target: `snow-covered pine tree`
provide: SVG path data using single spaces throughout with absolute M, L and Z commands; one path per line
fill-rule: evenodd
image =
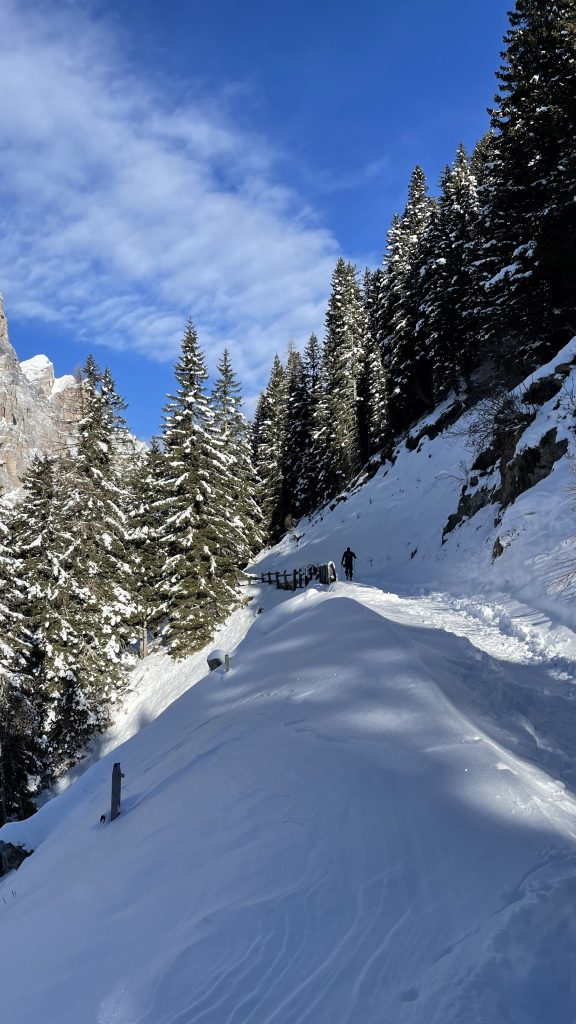
M 514 367 L 520 378 L 576 332 L 576 8 L 574 0 L 517 0 L 510 19 L 502 65 L 498 73 L 500 91 L 491 114 L 495 140 L 494 183 L 492 218 L 493 235 L 487 239 L 487 258 L 494 261 L 494 273 L 487 284 L 486 338 L 497 356 Z
M 368 332 L 371 338 L 378 342 L 378 297 L 380 292 L 383 274 L 382 268 L 378 268 L 373 271 L 366 267 L 364 273 L 362 281 L 362 293 L 367 320 Z
M 216 489 L 219 499 L 222 516 L 226 523 L 226 532 L 218 559 L 218 570 L 227 582 L 231 606 L 236 600 L 239 571 L 262 544 L 263 540 L 262 513 L 255 498 L 256 484 L 256 475 L 252 460 L 248 424 L 242 412 L 243 399 L 241 386 L 233 369 L 228 351 L 224 350 L 218 365 L 218 372 L 211 395 L 211 406 L 214 418 L 213 425 L 223 457 Z
M 169 396 L 164 412 L 163 435 L 164 452 L 162 490 L 165 520 L 162 537 L 166 557 L 163 592 L 167 615 L 165 635 L 170 652 L 177 657 L 184 657 L 203 646 L 211 637 L 216 623 L 221 619 L 226 600 L 226 582 L 218 578 L 218 554 L 225 523 L 213 497 L 213 488 L 222 466 L 222 451 L 213 429 L 213 417 L 206 392 L 207 370 L 194 325 L 188 320 L 180 354 L 175 367 L 176 387 L 174 395 Z
M 81 393 L 82 414 L 78 425 L 75 450 L 62 457 L 54 478 L 55 494 L 51 511 L 59 537 L 56 547 L 59 568 L 58 604 L 66 612 L 65 656 L 54 668 L 60 681 L 55 700 L 53 724 L 47 735 L 59 770 L 72 764 L 78 752 L 94 732 L 103 730 L 109 719 L 109 706 L 117 697 L 124 669 L 133 662 L 126 645 L 132 639 L 134 606 L 130 594 L 131 583 L 128 550 L 128 519 L 129 495 L 123 481 L 126 476 L 124 461 L 133 457 L 133 448 L 125 449 L 126 433 L 121 413 L 124 404 L 117 394 L 109 371 L 102 372 L 90 355 L 85 364 Z
M 23 577 L 22 567 L 13 538 L 13 508 L 0 498 L 0 674 L 4 676 L 22 669 L 29 654 L 30 636 L 24 613 L 26 590 L 26 583 Z
M 42 783 L 44 756 L 42 737 L 42 706 L 40 697 L 34 693 L 29 674 L 32 642 L 25 616 L 25 584 L 22 578 L 20 562 L 14 551 L 9 530 L 11 511 L 7 506 L 2 506 L 0 524 L 0 825 L 6 821 L 26 817 L 35 809 L 32 799 L 40 790 Z
M 388 419 L 388 380 L 383 364 L 381 351 L 378 341 L 378 329 L 376 315 L 378 297 L 382 273 L 380 269 L 373 272 L 366 268 L 363 281 L 363 295 L 368 327 L 358 388 L 359 397 L 360 433 L 363 447 L 362 452 L 364 461 L 384 448 L 390 439 L 390 431 Z
M 368 332 L 367 318 L 355 266 L 339 258 L 332 279 L 332 287 L 326 317 L 326 336 L 323 352 L 321 417 L 323 437 L 324 459 L 321 476 L 324 492 L 328 498 L 333 497 L 352 480 L 362 466 L 362 445 L 360 429 L 360 398 L 358 390 Z
M 321 480 L 324 462 L 324 433 L 321 415 L 322 409 L 322 348 L 316 335 L 312 332 L 305 348 L 302 361 L 306 399 L 305 410 L 306 427 L 305 434 L 305 452 L 302 462 L 302 514 L 309 515 L 318 508 L 325 497 L 321 487 Z
M 383 259 L 383 267 L 379 269 L 378 277 L 373 279 L 371 291 L 373 288 L 369 311 L 369 327 L 371 335 L 377 340 L 386 364 L 389 362 L 389 349 L 395 310 L 402 293 L 401 283 L 402 279 L 402 220 L 400 214 L 395 213 L 387 235 L 386 247 Z
M 148 453 L 135 460 L 129 477 L 131 501 L 129 517 L 129 561 L 131 573 L 130 593 L 134 604 L 134 619 L 139 640 L 140 658 L 147 657 L 150 636 L 158 633 L 165 614 L 165 607 L 161 593 L 165 562 L 163 546 L 161 541 L 164 516 L 161 484 L 163 477 L 163 456 L 158 439 L 153 437 Z
M 306 463 L 309 447 L 309 411 L 306 379 L 302 357 L 298 351 L 290 345 L 286 365 L 286 430 L 283 457 L 283 469 L 284 501 L 289 519 L 293 522 L 300 518 L 306 507 L 305 481 L 306 475 Z
M 475 184 L 476 202 L 475 213 L 470 223 L 471 237 L 467 247 L 467 263 L 469 271 L 469 286 L 461 306 L 462 328 L 466 340 L 471 361 L 471 372 L 483 366 L 481 380 L 492 377 L 494 358 L 492 348 L 487 341 L 492 321 L 492 311 L 487 293 L 487 282 L 495 276 L 499 263 L 498 253 L 494 244 L 494 201 L 495 137 L 491 129 L 477 142 L 470 159 L 470 171 Z
M 423 288 L 422 315 L 416 332 L 418 349 L 427 350 L 427 362 L 431 366 L 434 400 L 441 401 L 452 388 L 457 392 L 464 377 L 468 378 L 478 354 L 474 351 L 474 339 L 468 328 L 466 312 L 474 306 L 475 277 L 474 268 L 477 258 L 475 234 L 478 211 L 477 187 L 464 146 L 460 144 L 453 164 L 444 171 L 441 181 L 441 191 L 428 231 L 428 263 L 422 274 Z
M 430 369 L 425 348 L 417 343 L 416 334 L 422 315 L 423 291 L 422 280 L 424 269 L 429 260 L 429 251 L 426 244 L 427 234 L 434 207 L 434 200 L 429 196 L 425 175 L 418 165 L 412 173 L 406 207 L 400 221 L 394 222 L 384 269 L 387 282 L 381 297 L 387 305 L 388 334 L 382 338 L 384 365 L 389 377 L 389 414 L 392 430 L 396 435 L 432 404 Z
M 44 755 L 41 776 L 41 787 L 48 785 L 59 771 L 71 764 L 79 744 L 57 720 L 81 674 L 83 639 L 71 624 L 69 610 L 73 602 L 74 587 L 69 572 L 68 552 L 74 548 L 74 539 L 63 517 L 62 506 L 67 496 L 51 457 L 36 455 L 23 479 L 23 497 L 14 507 L 11 514 L 11 532 L 13 549 L 19 560 L 23 584 L 22 612 L 29 636 L 29 649 L 24 672 L 31 681 L 38 710 L 38 735 L 44 738 Z M 87 730 L 79 726 L 79 732 L 86 740 Z M 54 741 L 57 734 L 64 743 Z M 82 726 L 88 725 L 82 717 Z
M 283 473 L 287 413 L 286 372 L 277 354 L 274 359 L 268 385 L 259 400 L 254 423 L 253 442 L 254 463 L 258 479 L 257 500 L 263 514 L 266 535 L 275 540 L 281 536 L 286 526 L 285 520 L 287 513 L 284 500 L 285 495 Z
M 28 678 L 21 674 L 0 675 L 0 826 L 7 821 L 24 819 L 36 811 L 33 799 L 42 789 L 44 775 L 44 755 L 41 731 L 42 722 L 38 712 L 38 701 Z

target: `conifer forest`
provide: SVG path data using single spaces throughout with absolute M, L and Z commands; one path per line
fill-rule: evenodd
M 414 422 L 448 400 L 459 409 L 519 382 L 576 334 L 576 11 L 573 0 L 517 0 L 506 37 L 488 131 L 470 154 L 460 145 L 435 186 L 417 165 L 407 185 L 407 202 L 389 226 L 381 267 L 363 270 L 340 257 L 333 273 L 322 338 L 312 333 L 302 352 L 282 337 L 251 424 L 244 416 L 242 388 L 233 368 L 233 355 L 224 350 L 212 382 L 192 320 L 185 326 L 172 394 L 166 400 L 161 431 L 148 447 L 134 440 L 123 417 L 125 405 L 110 374 L 89 356 L 82 371 L 80 418 L 74 442 L 54 456 L 37 457 L 27 473 L 17 502 L 4 499 L 0 543 L 0 823 L 33 813 L 35 798 L 78 760 L 93 737 L 107 728 L 114 704 L 121 699 L 128 669 L 156 643 L 180 660 L 203 646 L 238 603 L 240 573 L 255 552 L 339 496 L 365 469 L 393 457 L 394 447 Z

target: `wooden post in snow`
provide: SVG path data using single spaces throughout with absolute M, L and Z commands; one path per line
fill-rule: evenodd
M 111 806 L 110 820 L 113 821 L 117 818 L 120 812 L 121 794 L 121 781 L 122 777 L 121 768 L 121 764 L 118 762 L 113 765 L 112 777 Z
M 139 658 L 142 659 L 146 658 L 148 655 L 148 629 L 147 624 L 142 624 L 141 629 L 141 633 L 139 647 Z

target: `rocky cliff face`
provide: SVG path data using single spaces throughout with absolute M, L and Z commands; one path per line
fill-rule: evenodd
M 34 455 L 56 452 L 71 442 L 79 416 L 79 385 L 71 375 L 55 379 L 53 365 L 46 356 L 41 355 L 20 363 L 9 339 L 8 328 L 2 300 L 0 295 L 0 493 L 5 493 L 17 488 Z

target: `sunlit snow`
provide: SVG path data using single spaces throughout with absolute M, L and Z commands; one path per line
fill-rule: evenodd
M 576 802 L 575 798 L 576 664 L 573 602 L 549 589 L 574 530 L 571 460 L 575 441 L 568 409 L 570 379 L 558 409 L 546 403 L 528 428 L 530 445 L 555 422 L 569 440 L 571 450 L 538 485 L 526 491 L 501 515 L 490 505 L 441 538 L 473 457 L 457 432 L 422 439 L 416 452 L 403 447 L 369 482 L 287 536 L 277 548 L 261 554 L 252 571 L 285 570 L 340 557 L 348 543 L 358 555 L 354 580 L 287 594 L 265 585 L 244 590 L 253 600 L 226 623 L 203 653 L 177 664 L 157 650 L 136 671 L 114 726 L 58 795 L 26 822 L 6 825 L 0 837 L 36 850 L 20 869 L 0 881 L 2 1016 L 9 1024 L 520 1024 L 568 1024 L 576 1007 Z M 120 760 L 124 774 L 122 812 L 114 823 L 99 824 L 109 807 L 112 762 Z M 215 646 L 231 654 L 231 670 L 208 673 L 205 657 Z M 494 558 L 495 536 L 504 550 Z

